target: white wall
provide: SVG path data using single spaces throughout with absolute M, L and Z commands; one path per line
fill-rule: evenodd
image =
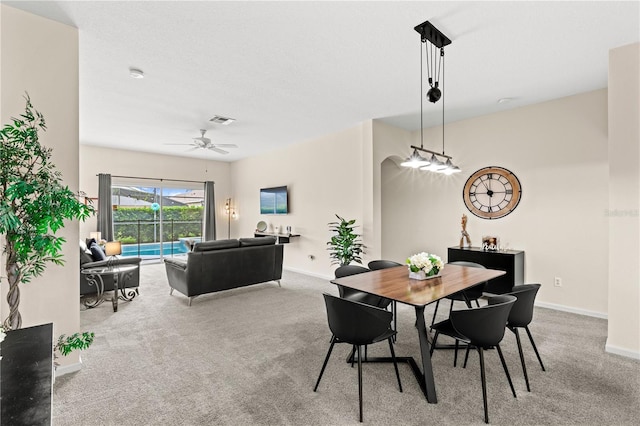
M 457 175 L 447 176 L 398 167 L 388 160 L 382 166 L 382 225 L 384 240 L 382 257 L 401 260 L 417 251 L 430 251 L 447 258 L 447 247 L 458 245 L 460 235 L 460 220 L 463 213 L 468 215 L 468 231 L 474 246 L 478 246 L 483 235 L 496 235 L 511 248 L 525 251 L 525 281 L 543 284 L 537 300 L 603 316 L 607 313 L 608 229 L 605 214 L 608 204 L 607 125 L 607 90 L 600 90 L 446 125 L 446 149 L 463 171 Z M 467 178 L 477 170 L 487 166 L 502 166 L 514 172 L 522 184 L 522 199 L 515 211 L 503 218 L 492 220 L 479 219 L 467 210 L 462 200 L 462 189 Z M 385 141 L 376 139 L 376 150 L 381 152 L 380 159 L 401 152 L 406 156 L 410 153 L 408 147 L 399 147 L 395 138 Z M 425 148 L 438 149 L 441 143 L 440 127 L 425 130 Z M 562 287 L 553 287 L 554 276 L 562 278 Z M 420 145 L 419 132 L 414 132 L 414 144 Z
M 1 62 L 0 84 L 1 88 L 0 119 L 3 124 L 24 111 L 24 93 L 28 92 L 34 105 L 45 117 L 48 130 L 41 134 L 41 143 L 53 149 L 52 160 L 62 174 L 64 183 L 74 191 L 78 191 L 78 34 L 77 29 L 0 4 Z M 50 322 L 54 322 L 54 340 L 60 334 L 71 334 L 79 331 L 79 273 L 68 274 L 69 267 L 75 271 L 80 258 L 77 247 L 78 233 L 78 222 L 72 222 L 59 232 L 68 241 L 63 247 L 63 256 L 67 265 L 63 267 L 50 264 L 42 277 L 34 279 L 30 284 L 20 284 L 21 293 L 20 306 L 24 327 Z M 8 315 L 8 306 L 5 299 L 8 288 L 5 277 L 3 257 L 0 312 L 2 320 Z M 78 362 L 78 352 L 59 359 L 61 365 Z
M 357 230 L 362 233 L 363 219 L 363 151 L 371 143 L 364 140 L 368 137 L 368 127 L 365 123 L 343 131 L 266 154 L 233 163 L 231 168 L 232 192 L 239 219 L 232 226 L 232 237 L 242 237 L 253 236 L 257 222 L 262 220 L 273 226 L 292 226 L 293 232 L 302 235 L 285 246 L 285 267 L 325 277 L 332 277 L 335 266 L 331 266 L 326 244 L 329 239 L 328 223 L 336 220 L 335 213 L 347 219 L 354 219 L 362 227 Z M 259 189 L 263 187 L 281 186 L 288 185 L 290 214 L 286 215 L 261 215 L 259 211 Z
M 217 208 L 216 229 L 218 239 L 226 238 L 227 232 L 227 219 L 224 213 L 224 207 L 225 199 L 229 197 L 230 163 L 214 161 L 130 151 L 111 149 L 93 146 L 80 145 L 80 190 L 85 192 L 89 198 L 97 198 L 98 190 L 98 173 L 106 173 L 116 176 L 124 176 L 201 181 L 211 180 L 215 182 L 215 196 Z M 80 235 L 84 238 L 88 237 L 89 233 L 97 229 L 95 217 L 80 225 Z
M 610 194 L 608 216 L 610 250 L 609 255 L 609 268 L 608 310 L 609 314 L 608 335 L 606 346 L 608 351 L 634 357 L 640 359 L 640 159 L 640 132 L 639 128 L 640 104 L 640 43 L 630 45 L 610 50 L 609 62 L 609 182 Z

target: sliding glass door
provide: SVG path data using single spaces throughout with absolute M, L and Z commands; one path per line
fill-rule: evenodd
M 204 205 L 204 191 L 202 184 L 145 180 L 114 179 L 112 186 L 114 232 L 115 240 L 122 242 L 122 256 L 136 256 L 145 259 L 159 259 L 166 257 L 185 255 L 193 243 L 201 240 Z

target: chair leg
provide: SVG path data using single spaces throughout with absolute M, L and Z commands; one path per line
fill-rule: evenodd
M 393 319 L 393 330 L 397 332 L 397 311 L 396 300 L 392 301 L 391 307 Z M 393 339 L 394 344 L 396 341 L 397 335 L 394 334 Z
M 489 423 L 488 415 L 487 398 L 486 380 L 485 371 L 484 358 L 483 349 L 480 347 L 477 348 L 479 355 L 480 366 L 481 374 L 481 379 L 483 396 L 484 416 L 485 423 Z
M 525 326 L 525 329 L 529 337 L 530 341 L 532 345 L 536 355 L 540 363 L 541 367 L 543 371 L 546 371 L 541 358 L 538 351 L 534 341 L 531 333 L 528 327 L 529 326 Z
M 517 397 L 508 369 L 499 344 L 495 346 L 497 350 L 504 370 L 506 375 L 513 394 L 514 398 L 518 398 Z
M 517 328 L 512 328 L 511 330 L 513 331 L 516 337 L 517 344 L 523 372 L 526 385 L 527 391 L 530 392 L 530 386 L 524 357 L 520 338 L 519 333 Z
M 169 293 L 171 296 L 174 290 L 173 288 L 170 288 L 170 293 Z
M 353 369 L 355 360 L 354 356 L 357 352 L 358 359 L 360 357 L 359 352 L 356 351 L 356 345 L 353 345 L 352 349 L 351 366 Z
M 456 338 L 454 348 L 454 369 L 457 365 L 457 360 L 459 344 L 459 342 Z
M 363 422 L 363 418 L 362 395 L 362 369 L 361 350 L 359 345 L 357 345 L 358 361 L 358 377 L 359 399 L 359 418 L 360 422 Z
M 402 392 L 402 387 L 396 360 L 395 353 L 393 347 L 393 343 L 391 338 L 388 339 L 388 340 L 393 361 L 396 375 L 397 377 L 399 387 L 399 391 Z
M 435 348 L 436 346 L 436 342 L 439 335 L 439 333 L 437 330 L 434 335 L 434 337 L 431 345 L 430 352 L 430 356 L 432 356 Z
M 463 366 L 463 368 L 466 368 L 469 355 L 470 349 L 470 344 L 468 344 L 466 349 L 465 358 Z
M 437 300 L 436 303 L 435 307 L 431 324 L 431 328 L 434 325 L 437 313 L 438 308 L 439 306 L 440 300 Z
M 192 303 L 193 297 L 189 297 L 188 300 L 188 306 L 190 307 Z
M 322 376 L 324 372 L 331 354 L 333 348 L 336 340 L 335 336 L 332 336 L 331 343 L 328 351 L 323 364 L 318 378 L 316 384 L 314 388 L 314 392 L 316 392 L 320 382 Z

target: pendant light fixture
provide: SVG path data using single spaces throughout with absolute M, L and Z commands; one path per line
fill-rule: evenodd
M 421 142 L 420 147 L 412 145 L 413 153 L 401 166 L 442 173 L 447 175 L 460 172 L 459 168 L 452 163 L 452 157 L 445 154 L 444 143 L 444 46 L 449 45 L 452 41 L 432 25 L 428 20 L 414 28 L 420 35 L 420 136 Z M 433 104 L 442 99 L 442 153 L 430 150 L 424 148 L 423 104 L 425 97 Z M 427 78 L 430 88 L 425 96 L 423 89 L 424 72 L 423 68 L 424 60 L 422 50 L 423 44 L 425 50 Z M 420 152 L 431 154 L 429 159 L 423 158 Z M 441 160 L 438 156 L 446 160 Z

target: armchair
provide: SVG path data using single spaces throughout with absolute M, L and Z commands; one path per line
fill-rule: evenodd
M 136 293 L 139 286 L 139 266 L 142 258 L 136 257 L 116 258 L 100 260 L 94 260 L 91 254 L 91 250 L 88 248 L 86 243 L 80 240 L 80 272 L 85 269 L 97 267 L 113 266 L 130 265 L 134 265 L 138 266 L 131 274 L 127 274 L 124 280 L 118 283 L 119 288 L 136 288 Z M 80 273 L 80 295 L 83 296 L 97 293 L 97 289 L 95 285 L 90 285 L 85 274 Z M 104 276 L 104 291 L 113 291 L 114 287 L 113 276 Z

